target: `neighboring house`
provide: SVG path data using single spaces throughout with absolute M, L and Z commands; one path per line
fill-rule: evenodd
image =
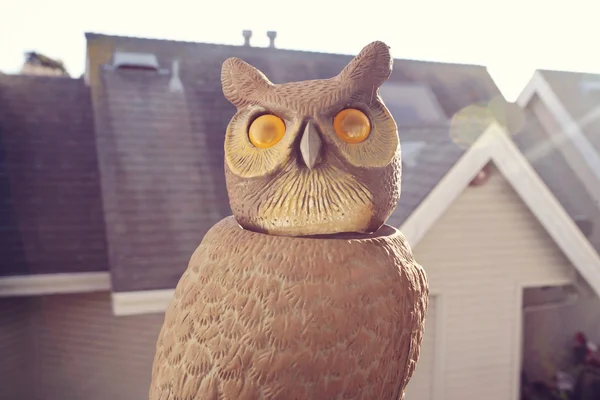
M 230 213 L 223 174 L 223 143 L 225 128 L 235 110 L 221 94 L 220 70 L 223 60 L 236 55 L 261 69 L 274 83 L 335 76 L 352 57 L 348 56 L 264 48 L 190 43 L 88 34 L 85 79 L 0 75 L 0 241 L 0 388 L 0 399 L 146 399 L 154 347 L 167 304 L 191 254 L 211 225 Z M 429 275 L 432 297 L 421 358 L 406 399 L 518 399 L 521 363 L 523 303 L 529 288 L 582 286 L 586 280 L 592 289 L 600 292 L 600 258 L 498 124 L 481 130 L 475 143 L 466 151 L 451 141 L 460 125 L 450 123 L 453 116 L 471 105 L 488 103 L 501 95 L 484 67 L 396 59 L 392 76 L 381 94 L 398 122 L 404 162 L 402 194 L 397 210 L 387 222 L 402 229 Z
M 528 127 L 515 136 L 516 142 L 541 177 L 588 238 L 595 249 L 600 253 L 600 75 L 569 72 L 538 70 L 519 96 L 517 102 L 525 111 L 530 122 Z M 528 343 L 525 358 L 528 368 L 536 378 L 546 378 L 552 366 L 562 366 L 566 355 L 555 349 L 569 350 L 575 332 L 582 330 L 594 341 L 600 344 L 600 299 L 596 296 L 579 295 L 565 299 L 563 306 L 527 314 L 526 325 L 537 334 L 525 339 Z

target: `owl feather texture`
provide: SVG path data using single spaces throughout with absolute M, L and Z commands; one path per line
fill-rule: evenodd
M 263 74 L 237 57 L 224 61 L 221 77 L 224 95 L 237 109 L 225 132 L 225 175 L 232 214 L 211 228 L 195 251 L 169 305 L 157 343 L 149 400 L 295 400 L 328 399 L 401 400 L 418 360 L 428 302 L 428 284 L 423 268 L 416 262 L 407 241 L 398 230 L 384 224 L 400 199 L 401 155 L 396 123 L 379 96 L 379 87 L 391 76 L 393 60 L 387 45 L 375 41 L 364 48 L 338 75 L 330 79 L 274 84 Z

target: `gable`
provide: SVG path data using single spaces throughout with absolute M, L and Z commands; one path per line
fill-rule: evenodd
M 470 186 L 454 201 L 415 247 L 414 251 L 417 259 L 425 268 L 428 274 L 432 291 L 445 291 L 445 285 L 456 286 L 457 279 L 466 284 L 472 279 L 474 286 L 487 280 L 499 284 L 501 280 L 507 280 L 507 286 L 516 282 L 523 286 L 540 286 L 568 284 L 573 278 L 574 270 L 571 263 L 506 179 L 494 165 L 489 170 L 489 180 L 481 186 Z
M 401 229 L 413 247 L 417 247 L 419 242 L 460 195 L 463 191 L 488 162 L 493 161 L 500 171 L 529 209 L 578 271 L 598 295 L 600 295 L 600 258 L 598 254 L 534 170 L 503 129 L 495 122 L 461 158 L 402 225 Z

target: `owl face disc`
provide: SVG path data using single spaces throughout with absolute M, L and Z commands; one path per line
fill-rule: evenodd
M 400 196 L 401 161 L 396 123 L 378 95 L 378 89 L 391 74 L 392 62 L 388 47 L 380 42 L 374 42 L 363 49 L 338 76 L 330 79 L 306 81 L 274 85 L 258 70 L 237 58 L 228 59 L 223 65 L 222 80 L 225 97 L 239 109 L 228 125 L 225 141 L 225 168 L 231 208 L 236 219 L 244 228 L 279 235 L 298 236 L 347 232 L 371 232 L 377 230 L 391 214 Z

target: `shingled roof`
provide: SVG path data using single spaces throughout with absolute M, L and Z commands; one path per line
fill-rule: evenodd
M 82 80 L 66 78 L 0 75 L 0 189 L 4 195 L 0 204 L 0 258 L 12 261 L 0 272 L 5 275 L 98 271 L 110 269 L 114 291 L 129 291 L 172 288 L 180 277 L 192 252 L 212 225 L 230 213 L 223 174 L 223 140 L 225 128 L 235 110 L 222 96 L 219 77 L 222 62 L 228 57 L 237 56 L 255 65 L 276 83 L 335 76 L 347 63 L 352 56 L 282 50 L 118 37 L 88 34 L 88 56 L 87 87 Z M 412 148 L 411 162 L 404 165 L 403 192 L 399 207 L 389 222 L 398 227 L 464 152 L 449 139 L 449 126 L 441 124 L 436 126 L 402 127 L 400 133 L 402 146 Z M 396 60 L 391 81 L 424 83 L 431 88 L 448 117 L 468 105 L 487 102 L 500 94 L 484 67 L 403 60 Z M 152 53 L 157 57 L 159 69 L 112 69 L 110 65 L 116 49 L 120 51 Z
M 82 80 L 58 77 L 6 75 L 0 75 L 0 259 L 2 263 L 0 275 L 21 275 L 63 272 L 85 272 L 106 270 L 107 264 L 103 217 L 89 92 Z
M 600 253 L 600 210 L 576 174 L 565 159 L 555 142 L 551 140 L 538 119 L 533 114 L 528 113 L 526 126 L 514 137 L 514 141 L 541 178 L 574 221 L 578 223 L 596 250 Z M 592 224 L 592 233 L 581 223 L 585 221 Z
M 208 229 L 221 218 L 230 213 L 223 174 L 223 140 L 226 126 L 235 110 L 222 96 L 220 80 L 221 65 L 227 57 L 239 57 L 259 68 L 275 83 L 334 77 L 350 60 L 352 56 L 239 46 L 232 46 L 86 34 L 88 45 L 88 62 L 87 79 L 91 86 L 101 175 L 113 289 L 117 292 L 173 288 L 185 268 L 190 255 Z M 424 83 L 432 89 L 448 117 L 470 104 L 490 101 L 500 93 L 484 67 L 403 60 L 395 60 L 391 81 Z M 399 224 L 447 171 L 463 152 L 449 140 L 447 126 L 408 128 L 400 133 L 401 140 L 423 141 L 427 144 L 418 156 L 418 167 L 405 166 L 403 195 L 398 212 L 390 222 Z M 148 53 L 157 57 L 158 69 L 115 69 L 110 67 L 116 50 L 120 52 Z M 172 84 L 171 79 L 178 79 L 182 86 Z
M 578 122 L 584 134 L 593 145 L 598 152 L 600 152 L 600 74 L 595 74 L 563 71 L 539 70 L 539 72 L 544 78 L 574 120 Z

